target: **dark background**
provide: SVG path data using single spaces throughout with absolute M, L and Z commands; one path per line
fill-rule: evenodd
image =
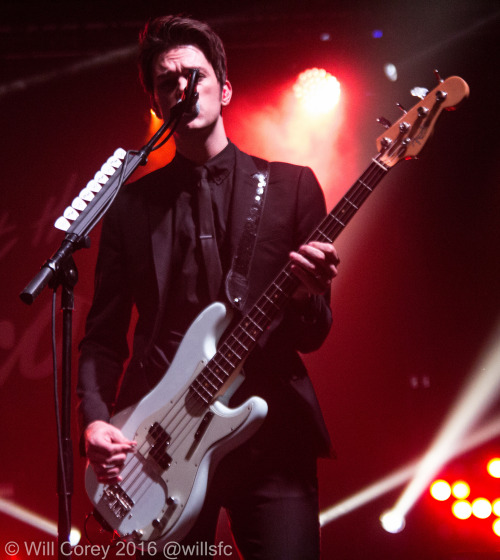
M 278 94 L 309 66 L 324 67 L 338 77 L 345 93 L 344 121 L 331 144 L 315 146 L 315 160 L 296 161 L 315 167 L 317 155 L 332 163 L 331 172 L 318 172 L 331 208 L 376 155 L 375 140 L 383 131 L 375 121 L 381 114 L 393 121 L 401 115 L 394 103 L 412 106 L 411 86 L 435 87 L 434 68 L 444 77 L 457 74 L 469 83 L 471 96 L 456 112 L 444 113 L 420 159 L 397 164 L 336 244 L 343 262 L 333 288 L 334 328 L 322 350 L 306 357 L 338 455 L 336 461 L 321 461 L 320 474 L 322 510 L 338 503 L 422 455 L 429 446 L 475 366 L 499 319 L 500 195 L 499 191 L 498 46 L 500 7 L 496 1 L 375 2 L 283 2 L 272 0 L 251 2 L 4 2 L 0 14 L 0 105 L 1 155 L 0 258 L 1 265 L 0 360 L 1 460 L 0 496 L 49 519 L 57 520 L 55 428 L 50 348 L 50 293 L 47 289 L 30 308 L 19 301 L 18 294 L 63 239 L 52 224 L 116 147 L 139 148 L 148 137 L 150 124 L 147 101 L 137 80 L 134 48 L 139 28 L 152 15 L 183 12 L 209 21 L 226 43 L 234 99 L 226 114 L 227 132 L 243 149 L 271 158 L 286 158 L 288 137 L 268 144 L 250 124 L 277 107 Z M 395 536 L 382 531 L 377 517 L 399 497 L 400 486 L 323 527 L 323 559 L 469 559 L 493 557 L 500 549 L 500 539 L 491 532 L 492 519 L 456 523 L 449 514 L 450 502 L 439 504 L 422 495 L 408 515 L 406 530 Z M 440 473 L 444 478 L 467 477 L 476 493 L 481 489 L 490 499 L 500 498 L 500 483 L 485 476 L 486 458 L 499 453 L 497 437 L 453 459 Z M 91 298 L 98 229 L 92 233 L 92 248 L 76 255 L 79 272 L 74 319 L 74 355 Z M 6 541 L 48 541 L 44 533 L 1 513 L 0 556 Z M 77 432 L 74 414 L 75 470 L 73 524 L 81 529 L 89 507 L 82 484 L 84 464 L 76 452 Z M 494 396 L 477 424 L 497 418 L 499 399 Z M 389 61 L 398 67 L 398 81 L 390 82 L 381 69 Z M 384 30 L 382 39 L 371 37 L 374 29 Z

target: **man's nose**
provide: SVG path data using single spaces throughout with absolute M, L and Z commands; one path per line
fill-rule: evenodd
M 184 76 L 180 76 L 178 80 L 177 85 L 177 95 L 179 99 L 182 95 L 187 85 L 188 81 Z

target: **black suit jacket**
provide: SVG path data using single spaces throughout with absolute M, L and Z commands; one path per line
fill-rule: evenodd
M 82 428 L 97 419 L 108 421 L 112 412 L 135 403 L 155 385 L 159 374 L 144 364 L 145 353 L 169 287 L 169 261 L 174 250 L 171 205 L 178 192 L 172 181 L 172 166 L 168 165 L 125 187 L 106 216 L 102 230 L 97 266 L 94 299 L 87 321 L 85 338 L 81 341 L 78 386 L 80 423 Z M 310 352 L 321 345 L 329 331 L 331 319 L 328 297 L 315 296 L 305 305 L 289 304 L 281 320 L 245 363 L 246 381 L 231 400 L 236 404 L 251 394 L 256 394 L 268 400 L 269 414 L 259 436 L 269 443 L 278 436 L 285 447 L 300 439 L 312 446 L 313 453 L 329 455 L 330 442 L 313 388 L 298 352 Z M 321 221 L 325 214 L 324 198 L 319 184 L 309 168 L 282 163 L 272 163 L 266 199 L 249 276 L 247 308 L 252 305 L 287 261 L 289 251 L 297 248 Z M 236 251 L 255 192 L 254 175 L 257 169 L 253 158 L 236 149 L 236 164 L 229 224 L 229 238 L 231 257 Z M 128 356 L 127 333 L 134 304 L 138 312 L 131 360 L 122 378 L 123 365 Z

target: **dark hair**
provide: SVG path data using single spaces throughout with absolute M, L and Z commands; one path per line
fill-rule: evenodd
M 151 95 L 154 91 L 153 66 L 156 56 L 165 51 L 178 46 L 192 45 L 200 49 L 213 68 L 218 81 L 222 87 L 226 81 L 227 69 L 226 55 L 221 39 L 206 23 L 183 16 L 172 16 L 168 15 L 150 20 L 146 25 L 140 35 L 139 46 L 139 68 L 141 81 L 144 88 Z

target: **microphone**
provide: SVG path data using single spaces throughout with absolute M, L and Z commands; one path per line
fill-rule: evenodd
M 186 87 L 183 92 L 181 99 L 171 109 L 170 114 L 175 118 L 179 118 L 183 115 L 188 113 L 193 119 L 199 114 L 200 110 L 198 98 L 200 97 L 196 91 L 196 87 L 199 77 L 199 68 L 195 68 L 191 70 Z

